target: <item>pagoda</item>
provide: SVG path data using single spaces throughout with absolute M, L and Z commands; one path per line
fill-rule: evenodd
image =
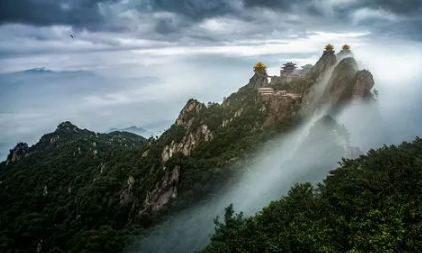
M 264 70 L 266 69 L 266 65 L 264 63 L 260 62 L 258 62 L 258 63 L 254 65 L 253 70 L 254 68 L 254 71 L 260 70 Z
M 295 63 L 291 62 L 288 62 L 282 65 L 285 65 L 281 68 L 283 68 L 283 71 L 288 72 L 294 71 L 297 68 Z
M 337 57 L 339 60 L 343 58 L 349 57 L 353 57 L 353 55 L 350 49 L 350 46 L 348 44 L 344 44 L 342 47 L 342 50 L 338 53 Z
M 328 44 L 324 47 L 325 51 L 329 52 L 333 52 L 334 50 L 334 46 L 332 44 Z
M 297 76 L 299 74 L 297 70 L 296 64 L 292 62 L 288 62 L 284 64 L 282 65 L 284 65 L 281 70 L 280 72 L 280 76 L 285 77 Z

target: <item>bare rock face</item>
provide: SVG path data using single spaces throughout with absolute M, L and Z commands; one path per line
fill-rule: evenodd
M 169 160 L 173 155 L 177 153 L 181 153 L 185 155 L 190 155 L 194 149 L 200 141 L 210 141 L 213 136 L 212 132 L 209 130 L 207 125 L 203 124 L 193 132 L 189 132 L 188 128 L 188 133 L 184 136 L 180 142 L 173 141 L 168 145 L 165 146 L 162 152 L 161 156 L 162 160 L 162 164 Z
M 129 175 L 129 176 L 126 183 L 127 183 L 127 187 L 121 192 L 120 197 L 120 201 L 121 203 L 125 203 L 129 202 L 130 199 L 133 194 L 133 191 L 136 180 L 135 179 L 133 176 Z
M 142 212 L 149 211 L 158 211 L 164 207 L 172 199 L 177 198 L 177 185 L 179 181 L 180 175 L 180 167 L 176 166 L 174 169 L 167 171 L 161 181 L 157 183 L 155 189 L 147 195 L 144 204 L 145 208 Z
M 373 88 L 374 84 L 373 76 L 369 71 L 365 70 L 358 71 L 358 65 L 356 61 L 353 57 L 345 57 L 336 66 L 332 72 L 331 76 L 320 96 L 316 96 L 312 93 L 308 93 L 304 101 L 310 104 L 313 110 L 326 106 L 330 108 L 330 112 L 334 114 L 342 109 L 347 104 L 356 99 L 365 99 L 373 97 L 370 91 Z
M 330 107 L 334 107 L 343 101 L 350 101 L 351 96 L 354 84 L 355 76 L 358 69 L 358 65 L 354 58 L 349 57 L 341 60 L 335 68 L 325 90 L 324 94 L 321 100 L 325 105 L 329 105 Z
M 369 71 L 365 70 L 361 70 L 356 73 L 356 82 L 353 88 L 352 95 L 354 99 L 366 98 L 367 97 L 371 95 L 371 93 L 370 92 L 374 85 L 374 81 L 373 76 Z
M 10 152 L 8 156 L 6 161 L 7 163 L 8 164 L 12 162 L 16 162 L 22 159 L 27 155 L 29 154 L 29 149 L 28 144 L 24 143 L 18 143 Z
M 337 60 L 336 56 L 334 52 L 330 52 L 324 51 L 323 55 L 321 57 L 315 65 L 311 68 L 307 74 L 307 77 L 312 80 L 316 81 L 318 77 L 322 76 L 328 69 L 336 64 Z
M 295 98 L 288 96 L 264 96 L 266 97 L 261 97 L 259 101 L 262 105 L 260 111 L 265 115 L 265 119 L 263 125 L 264 126 L 268 126 L 273 125 L 282 121 L 283 121 L 285 117 L 290 115 L 295 112 L 296 105 L 300 105 L 300 98 Z
M 162 160 L 162 164 L 169 160 L 173 155 L 177 153 L 181 153 L 185 155 L 190 155 L 193 150 L 197 145 L 201 141 L 209 141 L 212 139 L 213 135 L 206 124 L 202 124 L 198 127 L 192 128 L 192 125 L 196 115 L 203 109 L 206 107 L 203 103 L 198 102 L 197 100 L 191 99 L 185 106 L 181 111 L 175 123 L 178 126 L 182 126 L 185 130 L 185 134 L 181 140 L 177 142 L 173 140 L 170 144 L 166 145 L 163 150 L 161 156 Z
M 201 103 L 194 99 L 190 99 L 181 111 L 175 123 L 177 125 L 185 125 L 189 122 L 186 122 L 186 116 L 190 113 L 199 113 L 202 109 L 206 107 L 203 103 Z
M 50 138 L 50 144 L 52 144 L 56 142 L 61 138 L 59 137 L 61 136 L 57 135 Z
M 268 80 L 268 76 L 265 70 L 255 70 L 255 72 L 254 76 L 250 79 L 249 84 L 253 89 L 258 89 L 263 87 L 267 87 L 269 84 Z

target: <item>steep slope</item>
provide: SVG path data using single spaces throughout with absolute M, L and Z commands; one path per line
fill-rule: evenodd
M 314 82 L 318 81 L 323 75 L 326 72 L 333 66 L 336 64 L 337 60 L 336 55 L 332 52 L 328 51 L 324 51 L 322 55 L 315 65 L 311 68 L 307 74 L 307 78 L 313 81 Z
M 371 73 L 367 70 L 359 70 L 356 60 L 352 57 L 343 57 L 333 64 L 333 59 L 334 55 L 330 54 L 324 54 L 308 75 L 309 78 L 312 78 L 313 73 L 319 73 L 317 79 L 314 83 L 308 79 L 307 83 L 309 87 L 304 92 L 302 105 L 303 109 L 301 113 L 310 114 L 315 111 L 323 108 L 327 109 L 329 113 L 334 115 L 343 109 L 344 106 L 355 100 L 362 100 L 370 103 L 375 101 L 371 91 L 374 85 L 374 81 Z
M 366 155 L 354 160 L 343 160 L 340 167 L 330 172 L 324 182 L 314 187 L 309 183 L 298 184 L 291 188 L 287 196 L 271 203 L 255 216 L 246 218 L 239 214 L 235 214 L 232 205 L 227 208 L 222 222 L 217 221 L 215 232 L 208 247 L 201 252 L 207 253 L 218 252 L 336 252 L 419 252 L 422 246 L 421 230 L 422 226 L 422 193 L 420 185 L 422 184 L 422 140 L 418 138 L 410 144 L 405 142 L 398 146 L 383 147 L 377 150 L 372 150 Z
M 268 75 L 265 69 L 265 68 L 261 69 L 256 69 L 254 70 L 255 74 L 250 78 L 249 82 L 249 86 L 254 89 L 258 89 L 260 88 L 267 87 L 269 83 L 268 80 Z

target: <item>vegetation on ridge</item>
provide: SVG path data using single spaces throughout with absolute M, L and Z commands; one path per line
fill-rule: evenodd
M 273 202 L 253 217 L 246 218 L 234 212 L 232 205 L 227 208 L 222 222 L 216 219 L 216 229 L 209 245 L 202 253 L 245 252 L 339 252 L 418 252 L 422 246 L 422 140 L 418 138 L 411 143 L 405 142 L 398 146 L 385 146 L 377 150 L 372 150 L 366 155 L 354 160 L 343 159 L 338 168 L 330 172 L 324 182 L 314 186 L 309 183 L 296 184 L 285 197 Z

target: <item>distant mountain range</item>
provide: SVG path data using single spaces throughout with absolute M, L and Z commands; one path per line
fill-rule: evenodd
M 118 131 L 121 132 L 128 132 L 136 134 L 143 137 L 149 137 L 152 133 L 152 132 L 143 128 L 135 126 L 129 126 L 131 127 L 123 128 L 112 128 L 108 131 L 111 132 L 109 133 Z
M 0 78 L 22 77 L 23 76 L 29 75 L 33 76 L 35 75 L 40 77 L 53 76 L 58 77 L 58 76 L 75 77 L 83 77 L 92 76 L 92 77 L 96 76 L 98 77 L 95 73 L 88 71 L 81 70 L 63 71 L 58 71 L 49 69 L 45 67 L 39 67 L 37 68 L 33 68 L 25 70 L 8 73 L 2 74 L 0 74 Z

